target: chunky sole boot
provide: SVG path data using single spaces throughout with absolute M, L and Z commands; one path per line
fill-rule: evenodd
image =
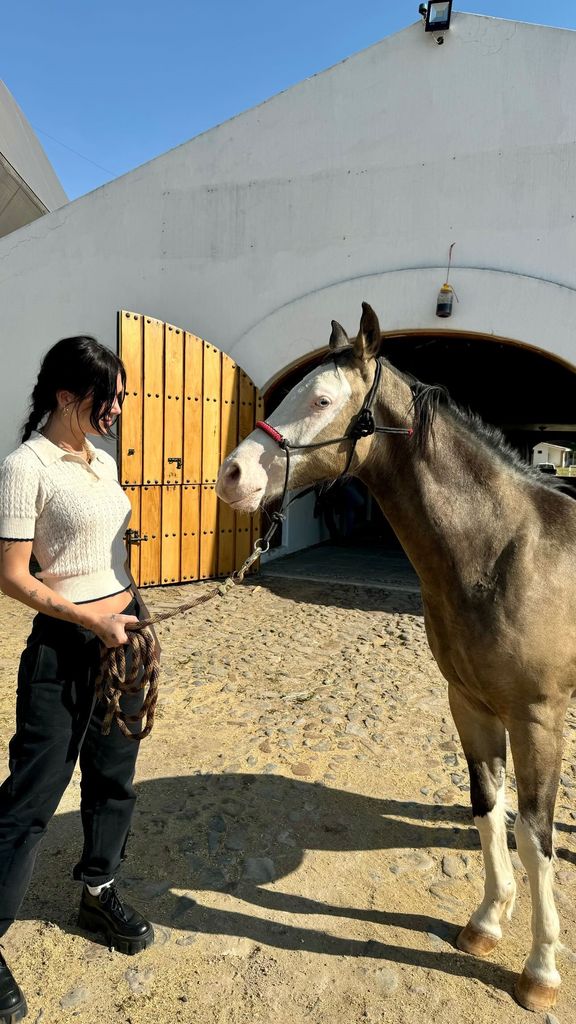
M 79 909 L 78 922 L 79 927 L 90 932 L 103 934 L 110 948 L 127 955 L 133 955 L 143 951 L 154 943 L 154 930 L 152 925 L 128 904 L 123 904 L 116 890 L 111 888 L 103 892 L 100 897 L 94 897 L 84 891 Z
M 23 995 L 18 1004 L 9 1010 L 0 1010 L 0 1024 L 16 1024 L 27 1016 L 28 1011 L 25 999 Z
M 0 1024 L 16 1024 L 27 1016 L 27 1006 L 25 998 L 14 978 L 2 955 L 0 953 Z
M 141 936 L 133 937 L 122 935 L 116 928 L 112 927 L 98 915 L 92 913 L 84 908 L 80 908 L 78 919 L 79 927 L 92 933 L 100 933 L 104 936 L 110 950 L 114 950 L 127 955 L 133 955 L 143 951 L 154 943 L 154 931 L 151 924 L 149 930 Z

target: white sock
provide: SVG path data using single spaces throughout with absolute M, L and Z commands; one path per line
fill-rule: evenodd
M 91 886 L 86 883 L 86 887 L 91 896 L 99 896 L 102 891 L 112 885 L 115 879 L 111 879 L 111 880 L 98 886 Z

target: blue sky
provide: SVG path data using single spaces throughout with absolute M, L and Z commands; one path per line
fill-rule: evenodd
M 20 0 L 3 11 L 2 77 L 36 131 L 70 199 L 77 197 L 327 67 L 418 20 L 418 0 L 290 0 L 280 4 L 269 0 L 154 0 Z M 576 29 L 576 5 L 573 1 L 487 0 L 454 2 L 455 10 Z M 62 144 L 95 162 L 87 162 Z

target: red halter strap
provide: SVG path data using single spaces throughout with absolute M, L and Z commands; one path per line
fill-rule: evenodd
M 401 435 L 412 437 L 414 428 L 388 427 L 375 426 L 372 410 L 380 378 L 382 367 L 382 360 L 378 358 L 373 382 L 362 407 L 347 434 L 343 436 L 313 443 L 296 445 L 288 442 L 279 431 L 264 420 L 257 421 L 254 427 L 260 429 L 270 437 L 284 451 L 286 459 L 284 484 L 280 504 L 280 510 L 271 513 L 271 524 L 263 540 L 264 550 L 268 550 L 268 544 L 279 524 L 285 519 L 286 511 L 292 502 L 314 491 L 314 486 L 306 488 L 286 501 L 288 491 L 291 460 L 291 452 L 316 449 L 348 441 L 352 442 L 347 464 L 337 480 L 348 473 L 357 442 L 361 438 L 377 433 L 383 433 Z
M 257 421 L 254 428 L 260 428 L 274 440 L 278 443 L 282 443 L 284 440 L 283 436 L 273 427 L 264 421 Z

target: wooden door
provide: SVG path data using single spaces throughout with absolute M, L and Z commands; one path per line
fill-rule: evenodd
M 215 486 L 219 464 L 263 415 L 262 399 L 249 377 L 226 355 L 209 342 L 172 325 L 138 313 L 121 311 L 119 315 L 119 352 L 127 370 L 127 390 L 120 423 L 120 479 L 133 507 L 128 546 L 132 574 L 139 586 L 186 582 L 226 575 L 241 565 L 260 533 L 260 516 L 244 517 L 217 500 Z

